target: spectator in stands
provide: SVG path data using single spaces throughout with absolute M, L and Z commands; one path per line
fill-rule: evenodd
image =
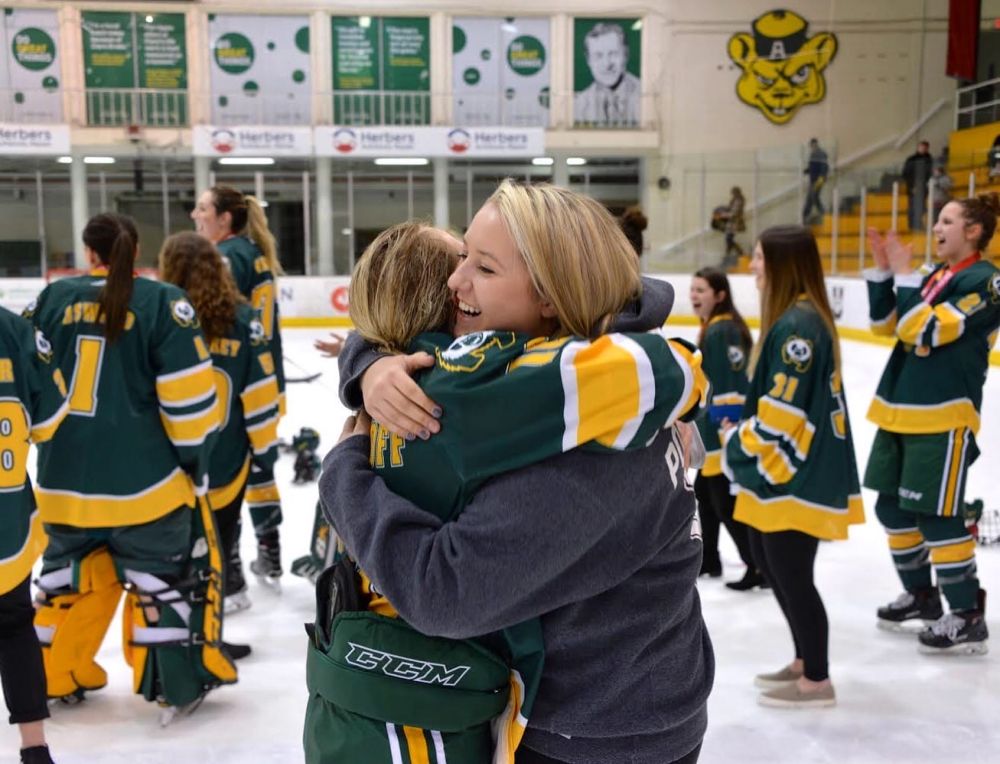
M 918 143 L 917 151 L 906 159 L 902 171 L 903 179 L 907 186 L 908 200 L 908 223 L 910 231 L 917 231 L 921 229 L 926 206 L 926 200 L 929 180 L 932 176 L 932 169 L 933 161 L 930 154 L 929 141 L 923 140 Z
M 825 212 L 820 196 L 820 191 L 825 183 L 829 170 L 828 158 L 826 152 L 820 147 L 817 138 L 812 138 L 809 142 L 809 151 L 808 164 L 803 173 L 808 176 L 809 184 L 802 214 L 803 224 L 807 226 L 810 222 L 810 215 L 815 206 L 821 219 Z
M 725 254 L 722 264 L 723 269 L 735 266 L 738 262 L 738 258 L 744 256 L 744 250 L 735 240 L 736 232 L 742 232 L 746 230 L 744 214 L 745 198 L 739 185 L 731 188 L 731 196 L 728 204 L 725 209 L 717 212 L 717 217 L 724 222 L 725 246 L 726 244 Z

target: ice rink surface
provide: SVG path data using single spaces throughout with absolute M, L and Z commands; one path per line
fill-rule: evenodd
M 722 585 L 742 575 L 742 565 L 723 531 L 724 579 L 701 580 L 698 586 L 717 657 L 717 674 L 709 705 L 710 724 L 700 760 L 705 764 L 772 764 L 778 762 L 848 764 L 972 762 L 1000 762 L 1000 562 L 1000 547 L 978 548 L 979 575 L 994 599 L 986 617 L 993 632 L 993 652 L 981 658 L 918 655 L 915 638 L 877 631 L 874 608 L 893 599 L 901 590 L 890 562 L 885 537 L 873 515 L 874 495 L 865 491 L 867 524 L 852 528 L 850 541 L 822 544 L 816 569 L 831 624 L 831 672 L 840 704 L 834 709 L 803 711 L 767 709 L 757 705 L 753 674 L 778 668 L 792 657 L 791 641 L 777 605 L 769 592 L 736 593 Z M 302 762 L 301 731 L 306 699 L 304 622 L 313 619 L 313 595 L 309 583 L 286 572 L 280 597 L 250 580 L 251 609 L 226 620 L 226 640 L 251 643 L 254 654 L 239 663 L 240 683 L 211 692 L 197 713 L 161 730 L 156 708 L 131 692 L 131 673 L 122 660 L 119 622 L 113 625 L 98 659 L 109 673 L 109 685 L 76 707 L 54 706 L 47 728 L 53 756 L 60 764 L 175 764 L 179 762 L 261 764 Z M 315 382 L 289 386 L 288 414 L 279 431 L 287 441 L 305 424 L 321 432 L 321 455 L 334 445 L 347 413 L 337 400 L 337 362 L 321 358 L 312 348 L 312 339 L 326 335 L 326 330 L 284 330 L 287 375 L 323 371 Z M 845 386 L 861 471 L 867 458 L 875 429 L 863 418 L 888 355 L 887 347 L 844 341 Z M 987 507 L 1000 508 L 997 474 L 1000 470 L 1000 373 L 993 367 L 987 383 L 979 443 L 983 455 L 970 472 L 967 498 L 984 497 Z M 285 517 L 282 533 L 284 567 L 305 551 L 316 499 L 316 484 L 292 485 L 292 456 L 282 455 L 277 470 Z M 1 727 L 0 762 L 17 761 L 18 738 L 15 728 Z M 253 533 L 245 516 L 242 546 L 245 565 L 255 556 Z M 675 334 L 694 339 L 694 327 L 678 327 Z

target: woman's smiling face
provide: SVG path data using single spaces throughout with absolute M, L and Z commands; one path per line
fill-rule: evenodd
M 476 214 L 465 236 L 465 249 L 459 257 L 459 264 L 447 282 L 456 297 L 455 336 L 487 330 L 508 330 L 535 336 L 545 336 L 550 333 L 555 312 L 538 294 L 532 283 L 528 269 L 494 204 L 488 202 Z

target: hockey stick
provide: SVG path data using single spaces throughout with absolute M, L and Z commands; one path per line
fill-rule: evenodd
M 286 384 L 305 383 L 309 383 L 314 381 L 322 375 L 322 372 L 316 372 L 314 373 L 299 377 L 290 377 L 286 376 L 285 380 Z
M 286 384 L 305 383 L 309 383 L 319 378 L 322 374 L 322 372 L 309 372 L 293 360 L 287 356 L 283 356 L 284 361 L 290 364 L 303 372 L 305 372 L 303 376 L 295 377 L 290 377 L 286 375 L 285 380 Z

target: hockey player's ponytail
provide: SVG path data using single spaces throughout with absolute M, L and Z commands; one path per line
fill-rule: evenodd
M 968 198 L 957 201 L 962 206 L 963 215 L 968 224 L 981 224 L 982 232 L 975 247 L 981 252 L 986 250 L 995 232 L 997 223 L 997 217 L 1000 212 L 1000 198 L 996 192 L 989 192 L 973 198 Z
M 277 277 L 284 273 L 277 256 L 275 236 L 269 230 L 267 220 L 262 207 L 256 198 L 252 196 L 245 196 L 248 214 L 247 223 L 247 232 L 250 238 L 255 242 L 267 261 L 270 271 Z
M 261 205 L 255 197 L 243 195 L 240 191 L 229 186 L 215 186 L 210 189 L 217 214 L 229 213 L 231 217 L 231 234 L 246 235 L 255 242 L 267 261 L 270 269 L 275 276 L 282 275 L 283 271 L 277 256 L 275 239 L 269 228 Z
M 91 217 L 83 231 L 83 243 L 95 253 L 108 270 L 106 281 L 99 294 L 98 322 L 104 322 L 104 335 L 109 343 L 115 343 L 125 329 L 128 316 L 128 309 L 133 290 L 133 273 L 138 244 L 138 234 L 134 223 L 129 217 L 108 213 Z

